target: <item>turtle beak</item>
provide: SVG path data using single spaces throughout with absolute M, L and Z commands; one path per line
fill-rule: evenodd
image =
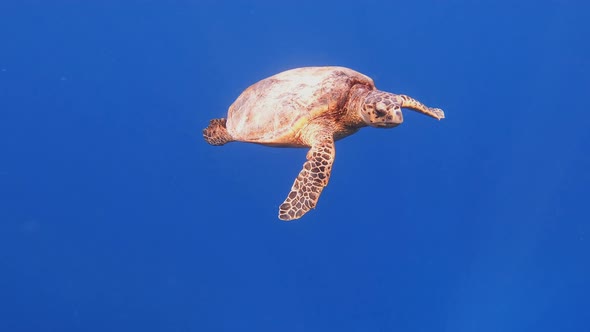
M 392 128 L 397 126 L 403 123 L 403 115 L 401 111 L 401 109 L 397 108 L 396 109 L 392 109 L 385 117 L 384 122 L 380 123 L 380 127 L 385 128 Z

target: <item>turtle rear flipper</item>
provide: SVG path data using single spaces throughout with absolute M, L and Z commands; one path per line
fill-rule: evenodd
M 226 126 L 226 118 L 221 118 L 217 119 L 210 120 L 209 126 L 203 130 L 203 135 L 205 139 L 209 144 L 219 146 L 235 140 L 231 136 L 227 131 Z

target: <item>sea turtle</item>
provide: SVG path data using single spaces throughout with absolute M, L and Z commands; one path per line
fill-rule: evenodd
M 441 109 L 428 107 L 410 97 L 377 90 L 372 79 L 358 72 L 344 67 L 326 66 L 324 67 L 305 67 L 288 70 L 262 80 L 248 87 L 234 102 L 229 108 L 227 118 L 213 119 L 203 131 L 204 138 L 210 145 L 221 145 L 234 141 L 254 143 L 270 146 L 289 147 L 309 147 L 307 158 L 286 199 L 279 207 L 279 219 L 288 221 L 299 218 L 315 206 L 323 189 L 328 183 L 335 155 L 335 141 L 355 133 L 362 127 L 391 128 L 403 123 L 401 108 L 408 108 L 440 120 L 445 116 Z

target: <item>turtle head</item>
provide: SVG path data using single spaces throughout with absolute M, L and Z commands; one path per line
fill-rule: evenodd
M 403 116 L 401 110 L 402 105 L 395 95 L 390 93 L 376 90 L 368 92 L 360 106 L 360 115 L 365 123 L 370 126 L 380 128 L 391 128 L 397 126 L 403 122 Z

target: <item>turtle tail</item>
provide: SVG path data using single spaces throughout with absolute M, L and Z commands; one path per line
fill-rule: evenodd
M 209 144 L 217 146 L 223 145 L 234 140 L 228 132 L 226 128 L 226 118 L 221 118 L 219 119 L 215 119 L 211 120 L 208 127 L 203 130 L 203 134 L 204 138 Z

